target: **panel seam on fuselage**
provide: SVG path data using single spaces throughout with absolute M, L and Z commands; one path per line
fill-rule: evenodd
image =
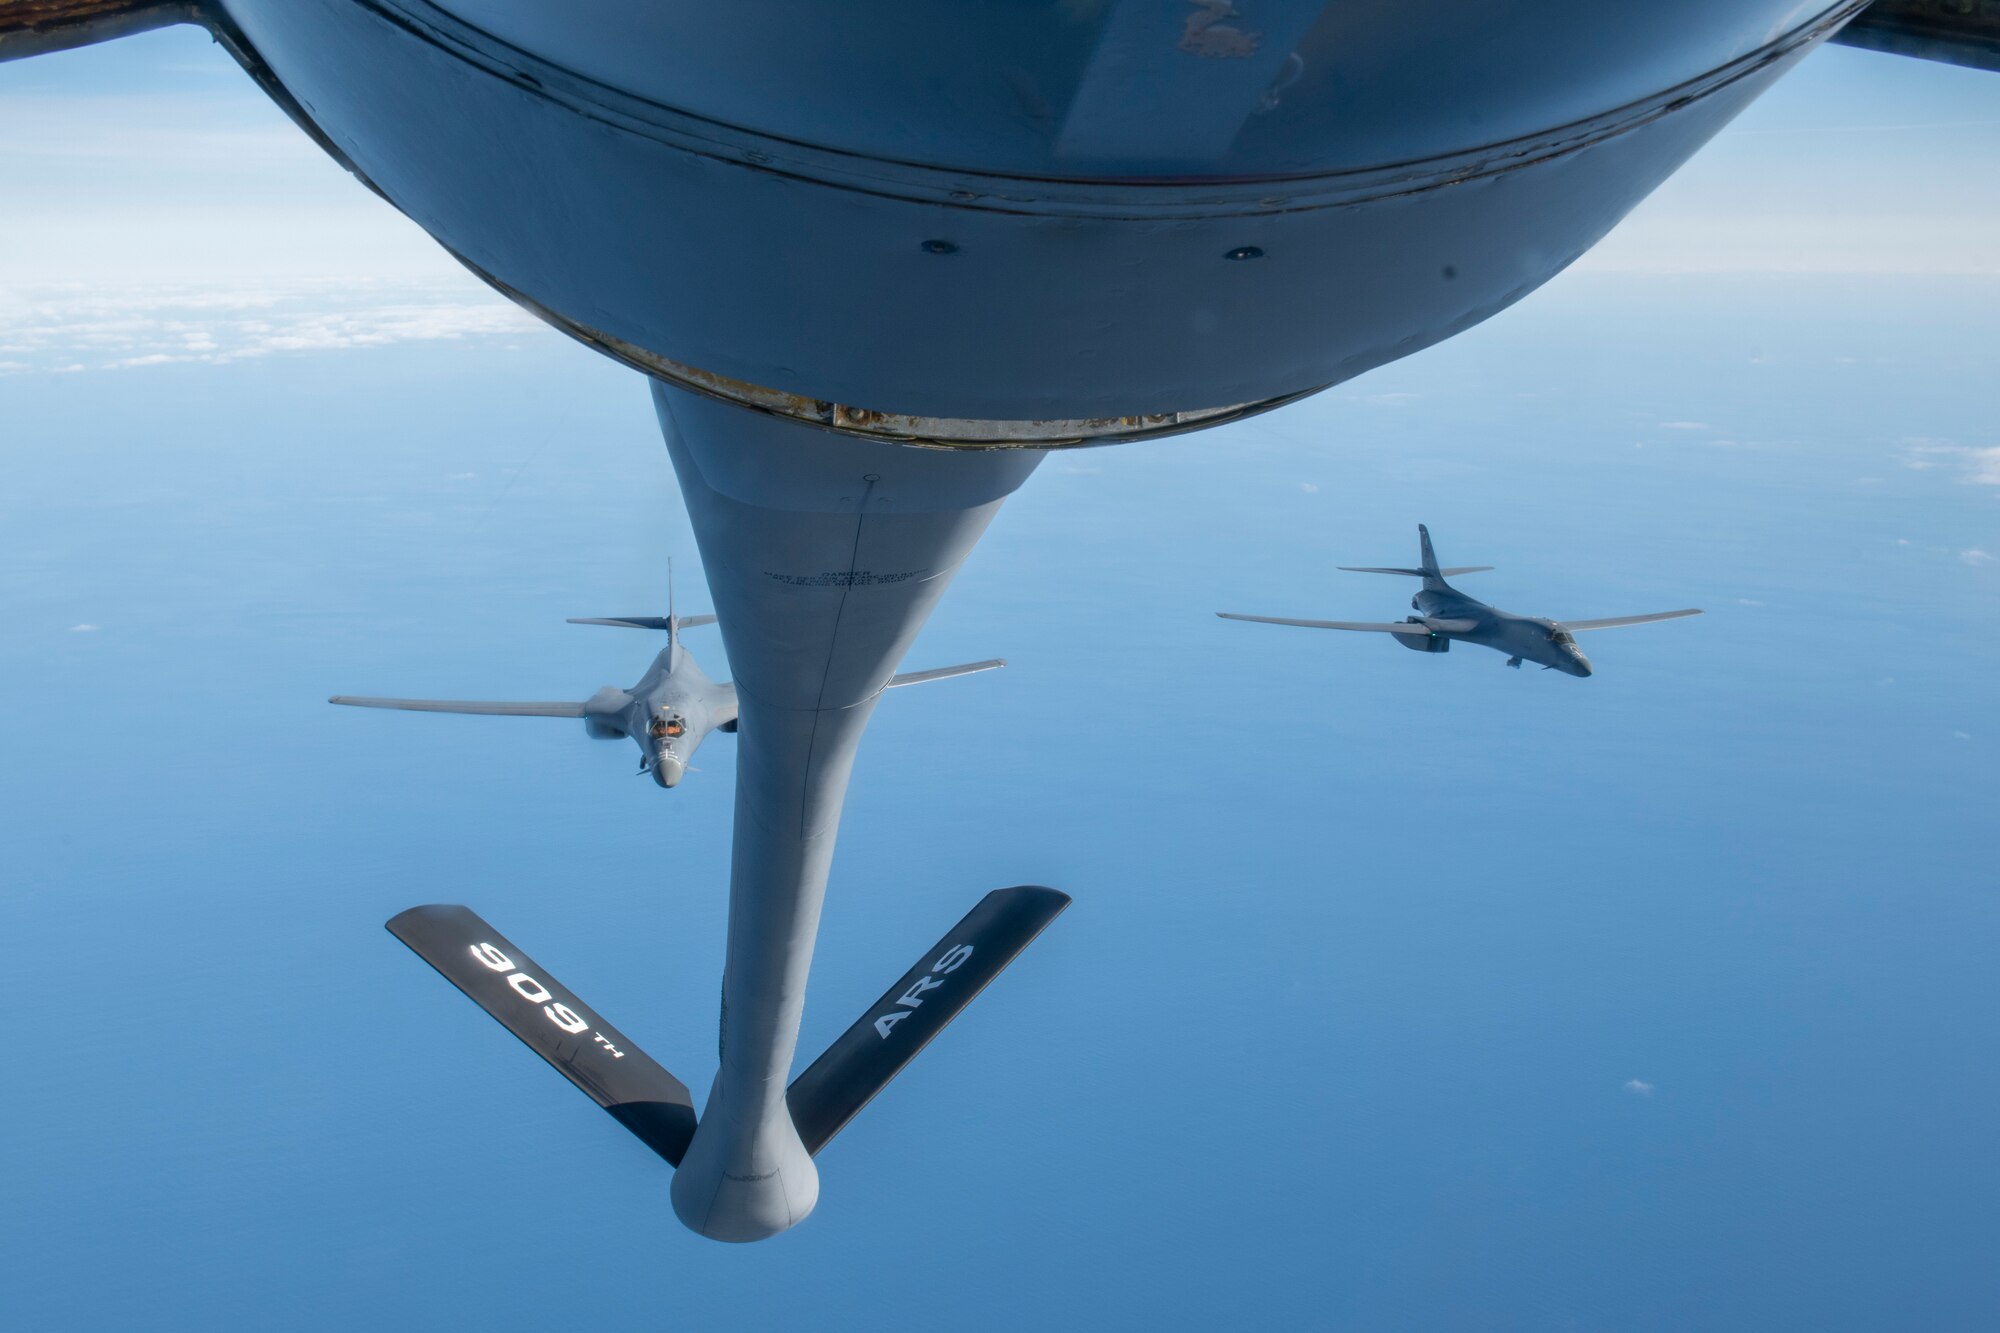
M 1153 197 L 1163 185 L 1184 193 L 1189 182 L 997 174 L 969 168 L 883 158 L 757 131 L 661 103 L 545 60 L 437 6 L 433 0 L 350 0 L 361 10 L 472 67 L 576 113 L 693 155 L 799 181 L 887 198 L 976 211 L 1132 220 L 1278 213 L 1342 207 L 1459 184 L 1580 152 L 1710 96 L 1838 30 L 1864 8 L 1869 0 L 1838 0 L 1795 28 L 1696 77 L 1587 117 L 1448 155 L 1317 172 L 1217 178 L 1202 182 L 1218 193 L 1189 207 L 1183 200 L 1160 206 Z M 1321 198 L 1281 202 L 1267 196 L 1271 186 L 1316 185 Z
M 842 586 L 813 710 L 812 734 L 808 745 L 799 798 L 799 835 L 802 840 L 807 836 L 807 791 L 811 784 L 817 748 L 818 734 L 825 710 L 825 694 L 838 648 L 847 600 L 851 595 L 867 508 L 875 483 L 873 477 L 866 479 L 857 512 L 849 559 Z

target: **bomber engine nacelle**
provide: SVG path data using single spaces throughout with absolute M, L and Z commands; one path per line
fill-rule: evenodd
M 1433 632 L 1424 637 L 1419 637 L 1415 635 L 1398 633 L 1391 636 L 1404 647 L 1416 651 L 1428 653 L 1444 653 L 1449 651 L 1451 642 L 1448 638 Z M 1405 617 L 1405 623 L 1421 625 L 1423 622 L 1419 617 Z
M 627 733 L 617 716 L 631 704 L 631 695 L 615 686 L 607 685 L 602 687 L 584 704 L 583 719 L 587 735 L 593 739 L 611 740 L 625 738 Z

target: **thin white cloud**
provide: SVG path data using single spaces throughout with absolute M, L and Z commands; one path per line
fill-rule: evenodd
M 2000 486 L 2000 446 L 1966 446 L 1949 441 L 1909 436 L 1901 441 L 1903 467 L 1921 471 L 1953 466 L 1961 472 L 1960 480 L 1969 484 Z
M 1753 129 L 1735 128 L 1730 131 L 1732 138 L 1785 137 L 1807 135 L 1836 135 L 1844 137 L 1865 133 L 1933 132 L 1943 130 L 2000 126 L 2000 120 L 1957 120 L 1861 125 L 1792 126 L 1780 128 Z
M 1746 598 L 1736 598 L 1737 604 L 1749 607 L 1762 607 L 1766 605 L 1764 601 L 1756 599 Z
M 1319 493 L 1320 488 L 1317 484 L 1306 481 L 1299 481 L 1296 484 L 1298 490 L 1307 495 Z
M 243 287 L 167 285 L 116 289 L 67 285 L 36 288 L 0 288 L 0 373 L 74 373 L 82 369 L 129 370 L 184 363 L 219 364 L 279 354 L 338 351 L 410 343 L 492 338 L 517 339 L 546 329 L 522 310 L 466 281 L 391 285 L 343 280 Z
M 78 623 L 70 627 L 70 632 L 75 633 L 89 633 L 99 631 L 99 626 L 91 623 Z
M 4 96 L 0 104 L 11 121 L 36 123 L 43 131 L 30 136 L 10 136 L 0 143 L 0 161 L 17 173 L 28 159 L 54 159 L 64 161 L 132 161 L 150 166 L 164 160 L 217 167 L 246 174 L 256 166 L 311 164 L 317 150 L 292 126 L 281 121 L 246 124 L 236 112 L 237 99 L 179 95 L 172 100 L 177 116 L 161 114 L 166 99 L 156 93 L 88 96 Z
M 1768 214 L 1762 216 L 1711 212 L 1705 200 L 1697 212 L 1668 206 L 1664 200 L 1633 215 L 1573 266 L 1580 272 L 1650 274 L 1862 274 L 1982 276 L 2000 274 L 2000 253 L 1991 244 L 1991 218 L 1969 208 L 1957 217 L 1855 216 L 1834 211 L 1810 215 Z M 1910 236 L 1924 236 L 1923 246 L 1910 245 Z
M 1626 1081 L 1622 1086 L 1623 1090 L 1631 1094 L 1641 1096 L 1651 1096 L 1655 1090 L 1655 1085 L 1637 1078 L 1633 1078 Z
M 1958 556 L 1959 560 L 1967 565 L 1976 566 L 1989 565 L 1995 563 L 1995 558 L 1991 553 L 1979 548 L 1972 548 L 1959 551 Z
M 1703 431 L 1713 429 L 1708 423 L 1689 421 L 1668 421 L 1659 423 L 1659 429 L 1683 431 Z

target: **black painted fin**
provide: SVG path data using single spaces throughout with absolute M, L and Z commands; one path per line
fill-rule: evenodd
M 1023 886 L 992 891 L 791 1085 L 786 1096 L 795 1125 L 807 1150 L 815 1155 L 1071 903 L 1070 896 L 1047 887 Z
M 470 909 L 455 905 L 426 905 L 404 911 L 386 922 L 387 929 L 670 1164 L 679 1165 L 695 1130 L 696 1118 L 689 1089 Z

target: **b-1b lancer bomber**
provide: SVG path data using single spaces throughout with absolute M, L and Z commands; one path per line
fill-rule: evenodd
M 679 617 L 673 612 L 671 588 L 667 616 L 570 618 L 569 623 L 665 631 L 669 640 L 638 683 L 628 690 L 606 684 L 585 701 L 459 701 L 334 695 L 329 703 L 382 709 L 482 715 L 581 718 L 590 737 L 597 739 L 631 738 L 641 750 L 639 774 L 650 775 L 661 789 L 677 787 L 701 743 L 714 731 L 737 732 L 739 712 L 735 685 L 711 680 L 679 642 L 682 630 L 716 623 L 714 614 Z M 894 675 L 884 689 L 921 683 L 1005 667 L 1001 658 Z
M 1291 626 L 1389 633 L 1406 648 L 1429 653 L 1447 653 L 1453 641 L 1473 643 L 1508 654 L 1507 666 L 1519 668 L 1525 660 L 1578 677 L 1590 677 L 1594 668 L 1575 643 L 1574 633 L 1627 626 L 1703 614 L 1694 608 L 1609 618 L 1561 621 L 1512 614 L 1476 600 L 1449 586 L 1446 578 L 1490 570 L 1491 566 L 1439 568 L 1427 528 L 1420 524 L 1421 563 L 1419 567 L 1341 567 L 1344 571 L 1418 577 L 1424 582 L 1410 604 L 1418 614 L 1396 623 L 1354 622 L 1289 618 L 1218 612 L 1220 618 Z

